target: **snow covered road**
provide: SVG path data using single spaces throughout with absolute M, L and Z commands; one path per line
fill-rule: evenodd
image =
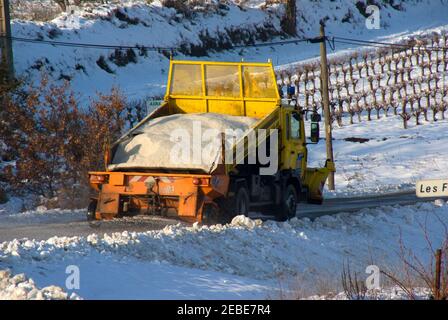
M 56 236 L 86 236 L 93 233 L 102 233 L 121 232 L 125 230 L 139 232 L 162 229 L 166 226 L 181 223 L 177 220 L 150 216 L 141 216 L 118 219 L 110 221 L 104 221 L 92 223 L 87 222 L 85 217 L 86 211 L 77 209 L 78 215 L 74 217 L 73 221 L 68 221 L 62 222 L 58 221 L 54 222 L 42 221 L 44 222 L 35 221 L 30 224 L 18 223 L 20 224 L 4 223 L 0 217 L 0 242 L 24 238 L 43 240 Z
M 85 219 L 85 210 L 66 211 L 55 216 L 51 217 L 52 210 L 49 210 L 49 217 L 43 212 L 38 213 L 30 211 L 23 213 L 19 213 L 2 217 L 0 214 L 0 242 L 24 238 L 44 240 L 54 236 L 86 236 L 92 233 L 106 233 L 128 231 L 139 232 L 162 229 L 168 225 L 174 225 L 180 221 L 161 217 L 149 216 L 139 216 L 100 222 L 93 224 L 89 224 Z M 413 192 L 403 192 L 397 193 L 358 197 L 336 198 L 327 199 L 323 205 L 314 205 L 302 203 L 298 206 L 297 217 L 302 218 L 308 218 L 312 219 L 326 215 L 336 214 L 340 212 L 351 212 L 363 209 L 389 205 L 407 205 L 425 201 L 431 201 L 434 199 L 425 199 L 417 198 Z M 275 218 L 273 216 L 268 216 L 255 213 L 251 213 L 250 218 L 259 218 L 263 220 Z M 26 216 L 21 218 L 22 214 Z

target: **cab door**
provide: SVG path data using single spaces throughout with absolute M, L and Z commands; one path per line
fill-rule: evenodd
M 282 156 L 283 160 L 282 161 L 283 165 L 282 169 L 296 170 L 300 172 L 300 176 L 304 176 L 306 169 L 306 148 L 304 144 L 304 136 L 303 119 L 301 114 L 294 110 L 285 110 L 283 117 L 284 119 L 284 137 L 283 135 L 284 146 Z

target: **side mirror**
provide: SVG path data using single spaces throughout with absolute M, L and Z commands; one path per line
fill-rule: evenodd
M 311 130 L 310 139 L 312 143 L 318 143 L 319 141 L 319 135 L 320 131 L 319 122 L 321 121 L 321 117 L 320 114 L 316 113 L 313 113 L 311 116 Z
M 295 95 L 295 87 L 290 85 L 288 85 L 287 88 L 287 92 L 288 98 L 290 98 Z
M 321 120 L 321 115 L 316 112 L 314 112 L 311 116 L 311 122 L 320 122 Z

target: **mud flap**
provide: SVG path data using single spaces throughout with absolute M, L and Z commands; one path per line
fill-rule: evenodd
M 118 214 L 119 212 L 119 199 L 120 195 L 117 193 L 100 193 L 100 195 L 98 203 L 98 209 L 97 209 L 101 214 L 105 214 L 114 216 Z
M 179 198 L 178 215 L 180 217 L 192 217 L 190 218 L 196 217 L 197 209 L 198 195 L 197 191 L 184 196 L 180 196 Z

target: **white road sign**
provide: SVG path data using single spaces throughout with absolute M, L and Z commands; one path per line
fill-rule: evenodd
M 448 197 L 448 179 L 439 179 L 435 180 L 426 180 L 418 181 L 416 185 L 416 193 L 417 197 Z

